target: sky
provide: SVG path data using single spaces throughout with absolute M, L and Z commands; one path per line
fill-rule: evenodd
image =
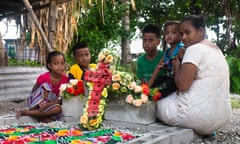
M 0 24 L 0 30 L 2 37 L 2 39 L 14 39 L 19 38 L 20 35 L 18 31 L 17 33 L 17 29 L 16 25 L 15 20 L 10 20 L 9 22 L 5 19 L 1 21 Z M 8 23 L 9 23 L 8 30 L 7 34 L 6 32 L 7 26 L 5 25 Z

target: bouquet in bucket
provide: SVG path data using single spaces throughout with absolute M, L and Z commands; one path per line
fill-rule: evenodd
M 68 82 L 70 83 L 62 84 L 61 83 L 60 90 L 60 94 L 63 98 L 68 99 L 72 97 L 74 97 L 78 96 L 83 97 L 84 95 L 84 81 L 82 80 L 72 79 Z

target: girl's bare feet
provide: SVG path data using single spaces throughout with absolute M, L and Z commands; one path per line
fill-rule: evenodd
M 28 110 L 18 110 L 16 113 L 16 118 L 18 119 L 22 116 L 26 114 L 27 111 L 30 111 Z
M 22 115 L 21 110 L 20 110 L 16 112 L 16 118 L 19 119 Z

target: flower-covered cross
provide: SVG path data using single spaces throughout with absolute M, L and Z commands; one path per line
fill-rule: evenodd
M 101 124 L 104 111 L 106 102 L 105 101 L 108 95 L 106 86 L 107 88 L 112 82 L 112 74 L 110 70 L 110 65 L 113 61 L 113 57 L 110 52 L 110 51 L 106 50 L 99 54 L 99 62 L 96 70 L 94 71 L 89 70 L 85 72 L 84 78 L 87 82 L 88 90 L 89 91 L 88 100 L 85 105 L 83 114 L 80 119 L 80 122 L 83 127 L 89 129 L 89 130 L 98 128 Z

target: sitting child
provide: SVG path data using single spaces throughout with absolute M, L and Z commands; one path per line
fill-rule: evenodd
M 69 78 L 72 79 L 83 80 L 83 76 L 85 71 L 89 69 L 96 69 L 96 64 L 90 64 L 91 58 L 90 52 L 87 44 L 83 42 L 80 42 L 75 44 L 72 51 L 73 51 L 73 56 L 77 64 L 72 65 L 69 71 Z
M 48 53 L 46 64 L 47 68 L 49 71 L 42 74 L 38 77 L 30 95 L 29 95 L 27 99 L 27 103 L 29 108 L 28 110 L 21 110 L 17 112 L 16 117 L 18 118 L 21 116 L 31 116 L 38 119 L 41 122 L 50 122 L 54 120 L 59 120 L 61 117 L 62 107 L 61 109 L 62 100 L 60 96 L 59 95 L 59 91 L 60 85 L 64 83 L 68 83 L 68 77 L 64 75 L 65 69 L 65 58 L 64 56 L 61 52 L 55 51 Z
M 178 55 L 179 57 L 183 57 L 184 49 L 183 44 L 181 41 L 181 37 L 179 31 L 179 23 L 176 21 L 169 21 L 167 22 L 166 22 L 163 29 L 164 33 L 164 44 L 165 42 L 164 49 L 164 55 L 162 59 L 160 61 L 153 74 L 150 79 L 148 84 L 149 84 L 150 87 L 159 87 L 162 94 L 162 97 L 164 97 L 173 92 L 177 90 L 177 87 L 175 83 L 174 76 L 174 70 L 172 64 L 172 60 Z M 166 74 L 159 77 L 158 74 L 160 70 L 160 69 L 164 69 L 166 72 Z M 167 44 L 171 47 L 167 49 L 165 48 Z

